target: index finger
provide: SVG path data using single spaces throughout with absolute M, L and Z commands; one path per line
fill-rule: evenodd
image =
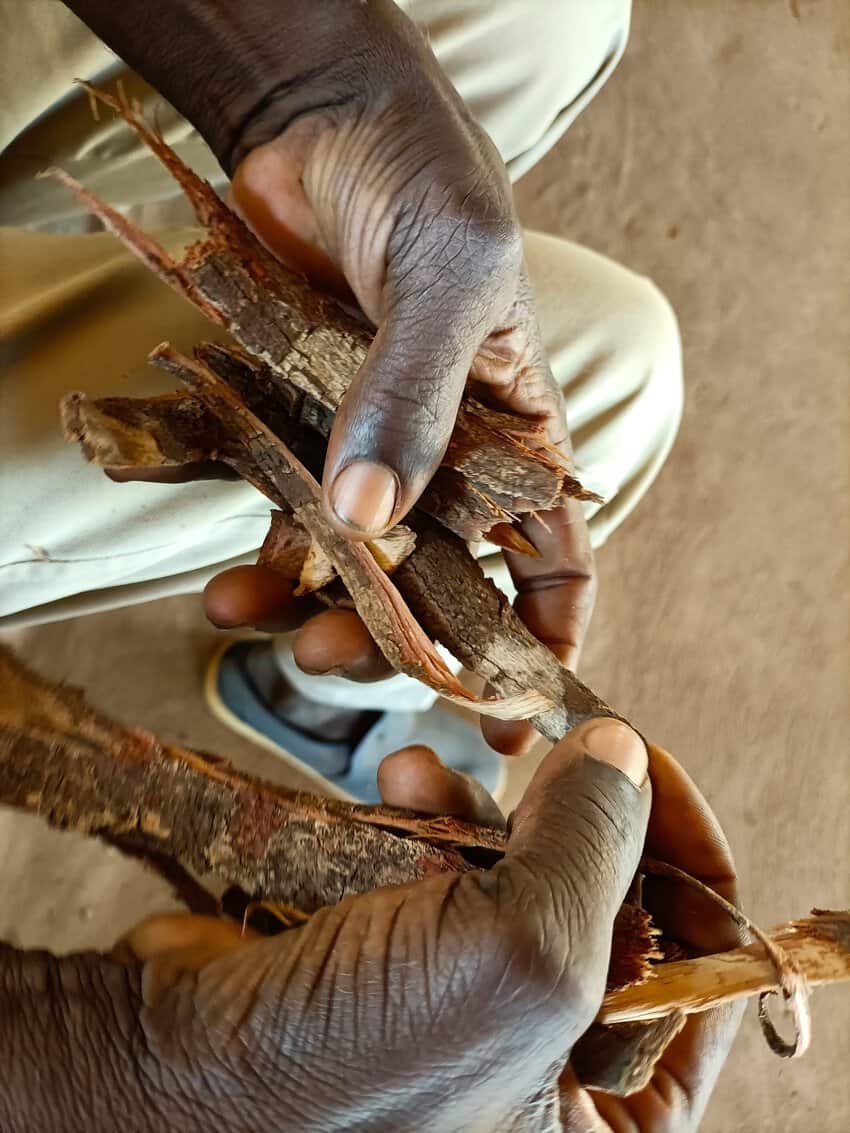
M 591 616 L 595 599 L 595 583 L 592 552 L 581 500 L 569 499 L 562 507 L 527 517 L 522 526 L 523 534 L 532 542 L 539 554 L 538 558 L 507 551 L 505 557 L 517 590 L 515 609 L 530 630 L 572 670 L 576 667 L 585 631 Z
M 520 530 L 538 552 L 537 557 L 506 551 L 505 559 L 518 593 L 514 607 L 529 629 L 569 667 L 575 669 L 595 598 L 593 555 L 581 500 L 570 498 L 557 508 L 525 515 Z M 492 336 L 479 352 L 471 376 L 509 410 L 545 425 L 549 443 L 563 457 L 565 473 L 573 470 L 564 396 L 547 361 L 529 278 L 525 268 L 521 274 L 515 311 L 516 327 Z M 507 364 L 505 355 L 514 357 L 512 365 Z

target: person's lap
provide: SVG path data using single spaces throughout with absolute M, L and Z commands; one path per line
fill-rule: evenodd
M 169 384 L 143 362 L 149 349 L 166 338 L 184 347 L 217 331 L 103 233 L 76 235 L 6 229 L 2 232 L 4 271 L 0 312 L 8 344 L 6 372 L 0 387 L 1 497 L 4 519 L 0 541 L 0 626 L 57 619 L 182 592 L 197 592 L 221 567 L 252 559 L 266 531 L 268 505 L 250 486 L 236 482 L 181 485 L 113 484 L 61 439 L 57 403 L 68 390 L 81 389 L 91 396 L 158 393 Z M 526 251 L 545 341 L 555 375 L 565 390 L 570 427 L 582 476 L 607 502 L 589 515 L 592 541 L 599 546 L 645 493 L 673 442 L 681 406 L 680 358 L 675 318 L 651 283 L 577 244 L 528 232 Z M 514 177 L 548 149 L 613 70 L 626 41 L 629 5 L 623 0 L 601 0 L 590 19 L 587 6 L 543 4 L 531 21 L 520 5 L 483 5 L 474 0 L 408 0 L 404 6 L 426 30 L 433 48 L 464 97 L 498 143 Z M 98 192 L 147 219 L 169 213 L 158 202 L 139 208 L 139 185 L 154 196 L 166 191 L 149 160 L 114 122 L 89 123 L 73 99 L 10 147 L 12 173 L 0 184 L 0 208 L 19 223 L 73 223 L 73 215 L 57 212 L 56 188 L 29 182 L 32 161 L 68 160 L 85 181 L 94 175 Z M 165 130 L 209 173 L 198 135 L 166 117 Z M 75 29 L 75 49 L 55 69 L 72 67 L 77 56 L 104 64 Z M 562 58 L 566 19 L 570 19 L 569 60 Z M 188 241 L 191 231 L 169 232 L 168 241 Z
M 165 337 L 184 347 L 216 331 L 104 234 L 72 237 L 6 231 L 6 262 L 22 265 L 21 272 L 11 271 L 3 311 L 8 321 L 14 306 L 9 367 L 0 389 L 4 533 L 0 547 L 0 626 L 47 620 L 202 588 L 213 572 L 257 550 L 267 527 L 268 504 L 253 488 L 240 482 L 206 482 L 176 486 L 112 483 L 61 438 L 57 406 L 63 393 L 80 388 L 91 396 L 160 393 L 169 383 L 144 363 L 146 352 Z M 551 364 L 564 392 L 581 475 L 607 502 L 590 516 L 591 535 L 597 547 L 632 508 L 655 476 L 675 436 L 681 401 L 679 350 L 675 321 L 664 300 L 647 281 L 576 244 L 528 232 L 527 257 Z M 50 266 L 73 264 L 55 283 Z

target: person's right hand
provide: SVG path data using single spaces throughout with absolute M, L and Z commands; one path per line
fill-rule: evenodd
M 0 947 L 0 989 L 13 1010 L 0 1011 L 0 1124 L 5 1130 L 50 1133 L 133 1133 L 148 1129 L 236 1133 L 263 1130 L 477 1133 L 589 1133 L 685 1133 L 696 1128 L 737 1028 L 740 1011 L 733 1005 L 692 1017 L 660 1061 L 650 1087 L 624 1101 L 581 1090 L 567 1067 L 571 1049 L 597 1014 L 604 990 L 614 920 L 643 852 L 668 860 L 734 898 L 734 871 L 724 835 L 699 792 L 672 758 L 654 749 L 648 762 L 645 745 L 626 724 L 596 719 L 573 730 L 545 758 L 511 821 L 506 854 L 492 870 L 440 875 L 347 899 L 274 938 L 259 939 L 224 919 L 173 915 L 148 920 L 128 934 L 120 962 L 96 955 L 55 959 Z M 379 782 L 386 802 L 486 821 L 499 815 L 482 791 L 423 748 L 408 748 L 383 762 Z M 667 935 L 692 951 L 717 950 L 737 944 L 736 931 L 716 908 L 675 883 L 646 881 L 646 902 Z

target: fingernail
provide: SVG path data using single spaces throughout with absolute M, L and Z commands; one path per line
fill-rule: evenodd
M 646 747 L 640 736 L 626 724 L 618 720 L 610 719 L 603 719 L 591 726 L 583 738 L 584 746 L 589 755 L 616 768 L 624 774 L 639 788 L 643 788 L 648 772 L 648 755 Z
M 338 518 L 351 528 L 366 533 L 383 531 L 388 525 L 395 509 L 399 486 L 397 475 L 385 465 L 365 460 L 358 460 L 347 466 L 337 477 L 331 489 L 331 504 Z

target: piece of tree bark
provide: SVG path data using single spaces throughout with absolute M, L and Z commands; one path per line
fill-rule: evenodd
M 397 670 L 423 681 L 448 699 L 484 714 L 509 719 L 533 717 L 554 707 L 551 698 L 530 685 L 498 698 L 478 698 L 464 687 L 443 659 L 367 546 L 345 539 L 331 526 L 320 503 L 321 489 L 315 477 L 274 431 L 261 420 L 224 378 L 198 359 L 192 361 L 164 343 L 153 352 L 150 358 L 186 382 L 227 433 L 225 447 L 227 462 L 278 505 L 290 510 L 331 562 L 355 604 L 356 609 L 390 664 Z M 435 579 L 435 600 L 444 586 Z
M 131 399 L 104 399 L 95 403 L 76 393 L 63 401 L 63 421 L 67 437 L 80 443 L 87 457 L 107 466 L 160 465 L 163 453 L 176 465 L 186 460 L 220 459 L 229 463 L 281 508 L 293 513 L 316 499 L 316 494 L 294 470 L 287 453 L 288 442 L 299 446 L 299 460 L 320 468 L 323 457 L 322 437 L 303 422 L 303 403 L 292 413 L 290 405 L 279 406 L 268 388 L 264 369 L 252 360 L 222 348 L 203 348 L 192 361 L 161 345 L 152 355 L 152 360 L 192 387 L 192 393 L 133 403 Z M 443 644 L 465 667 L 485 679 L 505 698 L 520 698 L 534 689 L 540 698 L 537 709 L 529 700 L 511 700 L 545 737 L 557 740 L 578 723 L 595 715 L 618 715 L 561 664 L 525 627 L 501 592 L 487 578 L 462 541 L 429 518 L 414 511 L 409 520 L 417 545 L 393 575 L 394 584 L 426 633 Z M 391 645 L 382 605 L 376 602 L 376 586 L 384 587 L 359 548 L 338 539 L 315 508 L 300 515 L 315 527 L 310 537 L 326 540 L 325 553 L 338 557 L 337 569 L 350 581 L 349 591 L 391 665 L 410 673 L 411 662 Z M 443 690 L 481 711 L 483 702 L 474 703 L 430 655 L 435 679 L 443 682 Z M 210 444 L 201 442 L 202 422 L 207 421 Z
M 500 852 L 502 842 L 485 831 L 472 832 L 449 820 L 428 820 L 310 797 L 251 779 L 219 760 L 159 741 L 151 732 L 127 729 L 92 709 L 78 692 L 64 685 L 53 689 L 4 651 L 0 651 L 0 801 L 39 813 L 54 825 L 120 842 L 131 835 L 139 846 L 170 857 L 199 874 L 212 874 L 252 894 L 309 911 L 375 887 L 418 879 L 431 873 L 469 868 L 455 846 L 472 841 L 478 849 Z
M 212 874 L 256 898 L 311 911 L 352 894 L 420 879 L 436 872 L 461 871 L 494 863 L 504 852 L 504 833 L 450 818 L 429 818 L 385 807 L 372 807 L 310 796 L 245 775 L 220 758 L 162 742 L 149 731 L 126 728 L 90 706 L 79 691 L 67 685 L 51 686 L 19 661 L 8 649 L 0 648 L 0 802 L 37 812 L 53 825 L 102 837 L 119 845 L 131 839 L 133 849 L 168 856 L 199 874 Z M 647 962 L 658 955 L 656 936 L 643 910 L 625 907 L 617 919 L 618 946 L 610 968 L 613 986 L 623 987 L 645 976 Z
M 328 297 L 322 296 L 265 250 L 253 234 L 206 183 L 194 174 L 132 108 L 90 87 L 91 94 L 109 105 L 135 130 L 180 184 L 207 236 L 175 261 L 155 242 L 61 171 L 48 171 L 72 189 L 147 266 L 233 335 L 252 355 L 263 360 L 279 381 L 295 386 L 334 412 L 366 357 L 374 332 Z M 553 508 L 570 496 L 597 499 L 577 482 L 563 456 L 548 441 L 544 423 L 492 410 L 466 394 L 444 463 L 463 477 L 484 498 L 492 493 L 493 507 L 489 516 L 476 510 L 465 515 L 462 499 L 453 499 L 451 524 L 461 537 L 481 539 L 494 524 L 504 522 L 505 509 L 512 515 Z M 440 511 L 440 501 L 435 495 L 425 500 Z M 452 492 L 448 481 L 443 491 Z
M 380 886 L 418 880 L 435 872 L 460 871 L 493 864 L 505 850 L 503 833 L 446 818 L 434 820 L 383 807 L 365 807 L 310 796 L 245 776 L 220 759 L 164 743 L 147 731 L 125 728 L 90 707 L 79 692 L 67 686 L 51 687 L 6 651 L 0 649 L 0 802 L 38 813 L 55 826 L 99 836 L 136 855 L 170 860 L 174 867 L 164 872 L 182 886 L 187 871 L 215 876 L 245 891 L 249 897 L 306 912 Z M 659 938 L 642 909 L 625 904 L 615 920 L 606 995 L 598 1019 L 611 1033 L 594 1030 L 576 1047 L 582 1082 L 618 1092 L 638 1089 L 679 1024 L 677 1018 L 646 1031 L 611 1029 L 611 1024 L 650 1023 L 674 1014 L 705 1010 L 728 1000 L 777 989 L 777 971 L 759 943 L 715 956 L 659 964 Z M 815 912 L 810 917 L 783 927 L 774 936 L 812 985 L 850 979 L 850 912 Z
M 427 579 L 422 569 L 408 575 L 417 586 L 419 603 L 442 623 L 447 648 L 474 656 L 500 696 L 483 700 L 472 697 L 452 674 L 408 610 L 403 597 L 364 547 L 343 543 L 309 501 L 319 469 L 297 445 L 316 451 L 315 438 L 327 433 L 329 417 L 318 412 L 311 430 L 298 412 L 298 428 L 293 429 L 293 398 L 334 411 L 368 350 L 369 332 L 270 255 L 206 183 L 193 174 L 129 106 L 92 91 L 115 109 L 134 128 L 181 184 L 208 236 L 175 261 L 123 217 L 64 174 L 56 172 L 144 262 L 215 321 L 226 326 L 259 363 L 207 345 L 193 362 L 160 347 L 151 358 L 191 384 L 200 403 L 218 419 L 207 459 L 222 458 L 282 508 L 311 523 L 313 540 L 340 574 L 358 610 L 391 665 L 424 680 L 444 695 L 501 718 L 530 718 L 544 735 L 555 740 L 588 716 L 614 713 L 561 666 L 515 619 L 504 613 L 498 626 L 449 625 L 438 609 L 446 586 L 439 574 Z M 435 490 L 441 497 L 463 483 L 470 500 L 490 500 L 498 512 L 489 525 L 505 545 L 529 550 L 525 535 L 512 530 L 505 517 L 549 507 L 580 491 L 542 424 L 488 408 L 466 397 Z M 161 404 L 158 418 L 149 405 L 128 425 L 129 406 L 118 424 L 129 435 L 134 459 L 174 461 L 179 417 L 173 402 Z M 109 414 L 97 408 L 90 418 L 99 436 L 87 436 L 82 401 L 78 396 L 65 404 L 66 431 L 95 459 L 114 458 L 118 445 L 105 434 Z M 155 429 L 163 426 L 150 443 L 140 436 L 140 418 Z M 483 579 L 475 578 L 482 606 L 494 604 Z M 529 661 L 528 670 L 505 671 L 503 659 Z M 193 463 L 201 459 L 196 430 L 190 437 Z M 202 418 L 189 407 L 187 415 L 194 428 Z M 491 662 L 486 649 L 501 655 Z M 458 523 L 464 536 L 474 533 Z
M 317 908 L 384 885 L 420 880 L 435 872 L 462 871 L 480 865 L 497 860 L 504 848 L 503 833 L 447 819 L 429 819 L 380 807 L 364 807 L 310 797 L 247 777 L 219 759 L 161 742 L 149 732 L 126 729 L 90 707 L 79 692 L 66 686 L 50 687 L 5 650 L 0 649 L 0 802 L 36 812 L 55 825 L 104 838 L 124 851 L 147 861 L 178 889 L 195 911 L 212 912 L 209 897 L 189 872 L 215 875 L 246 893 L 251 904 L 286 906 L 286 924 L 296 925 Z M 658 956 L 655 933 L 644 910 L 624 905 L 614 923 L 608 986 L 623 987 L 648 977 L 650 959 Z M 604 1064 L 605 1036 L 595 1042 L 596 1063 L 628 1081 L 627 1069 Z M 632 1055 L 620 1045 L 611 1048 L 620 1062 Z M 589 1064 L 585 1085 L 595 1085 L 596 1066 Z

